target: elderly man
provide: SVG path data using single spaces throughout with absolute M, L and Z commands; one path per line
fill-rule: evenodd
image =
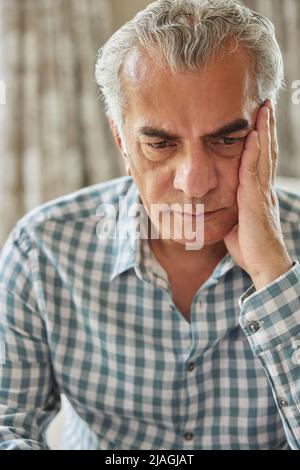
M 83 190 L 50 203 L 26 216 L 13 231 L 2 253 L 0 274 L 3 364 L 0 385 L 0 449 L 45 449 L 45 429 L 60 407 L 61 392 L 70 400 L 64 448 L 105 449 L 300 449 L 300 272 L 299 259 L 300 197 L 274 189 L 278 151 L 274 108 L 283 79 L 282 58 L 271 22 L 236 0 L 157 0 L 118 31 L 100 51 L 95 72 L 104 97 L 113 134 L 124 158 L 128 176 Z M 139 203 L 145 210 L 142 226 L 147 236 L 137 236 L 136 218 L 130 216 L 130 208 Z M 181 221 L 195 229 L 194 237 L 176 236 Z M 113 221 L 120 228 L 116 236 L 104 235 L 103 222 Z M 187 247 L 202 230 L 201 246 Z M 152 218 L 152 207 L 163 205 L 164 213 Z M 167 220 L 170 225 L 169 237 L 162 236 Z M 113 209 L 108 216 L 103 213 L 104 205 Z

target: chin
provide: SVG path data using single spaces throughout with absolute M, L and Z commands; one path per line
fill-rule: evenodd
M 214 245 L 221 242 L 225 238 L 226 234 L 225 235 L 215 236 L 210 236 L 205 235 L 204 240 L 204 246 L 213 245 Z
M 222 225 L 214 227 L 211 229 L 207 228 L 205 231 L 204 236 L 204 245 L 210 245 L 218 243 L 223 240 L 237 223 L 239 219 L 236 219 L 232 220 L 227 222 L 227 224 L 225 221 Z
M 202 244 L 202 248 L 206 246 L 213 245 L 217 244 L 223 241 L 225 237 L 231 230 L 236 224 L 238 220 L 236 216 L 228 217 L 228 213 L 226 217 L 220 217 L 219 220 L 215 220 L 207 221 L 204 226 L 204 234 L 203 239 L 199 240 L 200 244 Z M 175 238 L 175 233 L 171 229 L 170 240 L 178 245 L 183 247 L 189 244 L 195 244 L 197 239 L 189 239 L 185 237 L 181 238 Z M 194 224 L 192 228 L 195 234 L 196 227 Z
M 213 245 L 218 243 L 222 241 L 224 238 L 226 234 L 220 233 L 221 234 L 213 233 L 215 234 L 208 233 L 204 233 L 204 240 L 201 240 L 202 244 L 203 245 L 201 249 L 205 246 L 209 245 Z M 190 244 L 194 244 L 196 243 L 196 239 L 191 240 L 183 238 L 184 239 L 176 239 L 172 237 L 171 237 L 173 242 L 183 247 L 188 245 Z

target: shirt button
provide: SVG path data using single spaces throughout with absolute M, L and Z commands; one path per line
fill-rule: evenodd
M 256 333 L 259 329 L 260 327 L 258 322 L 256 321 L 253 321 L 249 322 L 248 326 L 249 330 L 253 333 Z
M 184 438 L 186 441 L 190 441 L 193 440 L 194 436 L 194 434 L 190 432 L 186 432 L 184 436 Z
M 190 372 L 194 371 L 196 366 L 194 362 L 192 362 L 188 364 L 188 368 L 187 368 L 189 372 Z
M 288 405 L 287 399 L 286 401 L 282 396 L 280 399 L 279 397 L 279 403 L 281 407 L 287 407 Z
M 300 348 L 298 349 L 294 352 L 292 357 L 292 361 L 295 365 L 299 365 L 300 363 Z

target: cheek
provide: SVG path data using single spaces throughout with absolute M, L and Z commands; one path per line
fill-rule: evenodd
M 159 163 L 148 160 L 145 157 L 139 146 L 136 146 L 135 151 L 130 153 L 129 157 L 129 161 L 133 179 L 137 186 L 144 202 L 146 201 L 151 203 L 165 201 L 168 193 L 170 193 L 172 186 L 172 173 L 168 164 Z
M 225 186 L 227 187 L 229 191 L 236 191 L 238 187 L 239 183 L 239 172 L 241 160 L 241 157 L 237 157 L 229 161 L 225 161 L 219 173 L 221 176 L 220 180 L 223 187 Z
M 168 169 L 161 167 L 160 168 L 156 167 L 156 168 L 144 172 L 143 183 L 144 189 L 148 199 L 154 203 L 167 202 L 170 198 L 169 196 L 172 192 L 173 185 L 172 184 L 172 179 L 170 175 L 170 171 Z

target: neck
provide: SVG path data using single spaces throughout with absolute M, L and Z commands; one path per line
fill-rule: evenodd
M 154 240 L 150 239 L 149 242 L 151 248 L 158 261 L 163 265 L 171 262 L 174 267 L 178 270 L 189 275 L 196 275 L 203 269 L 208 269 L 213 266 L 215 266 L 223 259 L 227 252 L 227 250 L 223 240 L 215 244 L 209 245 L 205 245 L 201 250 L 191 251 L 186 250 L 185 246 L 177 243 L 171 240 Z

